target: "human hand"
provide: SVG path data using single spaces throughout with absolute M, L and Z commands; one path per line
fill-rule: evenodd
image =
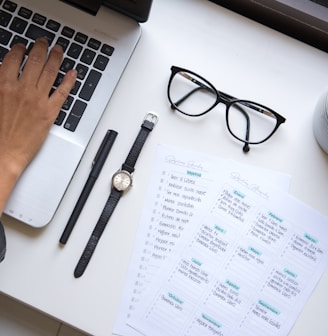
M 4 189 L 9 193 L 19 177 L 41 147 L 63 104 L 74 84 L 76 79 L 76 71 L 72 70 L 67 73 L 62 82 L 54 92 L 49 96 L 50 91 L 55 80 L 63 57 L 63 52 L 60 46 L 53 47 L 47 58 L 48 44 L 47 39 L 38 39 L 30 52 L 22 74 L 18 76 L 20 67 L 26 50 L 24 46 L 19 44 L 13 46 L 3 60 L 0 70 L 0 169 L 2 177 L 0 177 L 0 208 L 0 215 L 2 209 L 1 198 L 8 197 Z

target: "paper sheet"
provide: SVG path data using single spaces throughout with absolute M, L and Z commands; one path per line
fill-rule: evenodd
M 184 235 L 171 258 L 167 258 L 148 286 L 128 323 L 145 336 L 200 336 L 229 336 L 238 335 L 249 336 L 253 335 L 284 336 L 288 334 L 301 310 L 328 265 L 328 219 L 282 191 L 267 184 L 256 177 L 257 184 L 250 183 L 245 174 L 223 163 L 219 174 L 210 174 L 215 168 L 200 159 L 190 170 L 184 168 L 168 173 L 184 180 L 183 188 L 191 188 L 195 198 L 199 190 L 206 191 L 199 208 L 188 220 L 190 229 L 184 231 Z M 168 196 L 160 201 L 161 207 L 171 207 L 176 214 L 178 200 L 170 195 L 163 178 L 163 187 Z M 167 167 L 162 166 L 162 171 L 168 172 Z M 166 204 L 173 200 L 173 205 Z M 187 211 L 186 216 L 191 214 Z
M 235 162 L 166 146 L 159 145 L 148 192 L 139 227 L 122 297 L 119 313 L 113 333 L 125 336 L 136 336 L 141 334 L 129 326 L 127 322 L 134 314 L 137 305 L 144 291 L 150 284 L 151 280 L 158 270 L 169 258 L 179 241 L 183 241 L 185 236 L 196 228 L 194 224 L 200 216 L 198 212 L 205 206 L 210 203 L 215 194 L 214 183 L 219 177 L 227 171 L 232 171 L 237 179 L 245 186 L 260 193 L 260 183 L 267 184 L 268 180 L 284 190 L 288 189 L 290 180 L 288 176 L 250 166 L 239 164 Z

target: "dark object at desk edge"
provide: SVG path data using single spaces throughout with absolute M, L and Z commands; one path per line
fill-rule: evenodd
M 323 21 L 300 11 L 278 2 L 272 1 L 269 3 L 263 0 L 256 1 L 252 0 L 209 0 L 215 3 L 249 18 L 294 38 L 306 43 L 323 51 L 328 52 L 328 22 Z
M 6 240 L 5 233 L 3 225 L 0 220 L 0 262 L 4 259 L 6 251 Z

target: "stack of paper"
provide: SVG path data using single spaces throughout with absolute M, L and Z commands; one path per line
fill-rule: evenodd
M 284 175 L 193 152 L 165 146 L 159 146 L 134 248 L 123 294 L 121 306 L 114 333 L 124 336 L 177 336 L 181 335 L 196 336 L 216 336 L 249 335 L 284 336 L 288 334 L 308 298 L 328 265 L 328 218 L 288 195 L 289 177 Z

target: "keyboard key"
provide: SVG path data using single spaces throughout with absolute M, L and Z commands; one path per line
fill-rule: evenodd
M 91 70 L 83 86 L 79 95 L 79 97 L 87 101 L 89 101 L 102 75 L 100 72 L 93 70 Z
M 57 75 L 56 79 L 54 83 L 54 87 L 57 87 L 61 84 L 64 77 L 64 74 L 63 74 L 59 72 Z
M 55 21 L 50 19 L 47 23 L 46 25 L 46 29 L 47 28 L 55 32 L 57 32 L 58 31 L 60 27 L 60 23 L 59 23 Z
M 0 62 L 4 61 L 3 60 L 3 59 L 8 52 L 9 51 L 8 49 L 1 46 L 0 47 Z
M 77 74 L 77 78 L 81 80 L 83 80 L 85 77 L 87 73 L 89 68 L 87 66 L 80 64 L 78 64 L 76 68 Z
M 104 71 L 109 61 L 109 58 L 105 56 L 102 55 L 98 55 L 94 64 L 94 67 L 102 71 Z
M 77 32 L 74 39 L 75 41 L 81 43 L 81 44 L 85 44 L 88 39 L 88 36 L 80 32 Z
M 12 36 L 12 33 L 0 27 L 0 43 L 4 45 L 7 45 L 9 42 Z
M 89 42 L 88 43 L 88 47 L 93 48 L 91 49 L 98 50 L 100 48 L 101 44 L 101 42 L 93 38 L 90 38 Z
M 63 122 L 66 117 L 66 113 L 62 111 L 60 111 L 55 121 L 55 125 L 61 126 Z
M 87 104 L 79 100 L 77 100 L 74 105 L 65 123 L 64 128 L 74 132 L 86 108 Z
M 28 22 L 24 20 L 17 17 L 15 17 L 12 22 L 10 26 L 10 29 L 17 33 L 22 34 L 25 30 L 28 24 Z
M 7 0 L 3 5 L 3 8 L 11 12 L 15 12 L 16 8 L 17 8 L 17 4 L 11 1 Z
M 0 10 L 0 25 L 6 27 L 7 27 L 12 17 L 12 15 L 11 14 L 4 11 Z
M 62 47 L 63 51 L 66 51 L 67 48 L 70 42 L 68 42 L 70 41 L 62 37 L 59 37 L 57 40 L 56 44 L 60 45 Z
M 95 52 L 89 49 L 85 49 L 83 52 L 80 60 L 84 63 L 90 65 L 93 61 L 96 54 Z
M 33 22 L 38 24 L 40 25 L 44 25 L 47 19 L 46 17 L 40 14 L 36 13 L 35 13 L 32 19 Z
M 38 39 L 36 38 L 44 37 L 48 39 L 49 43 L 49 45 L 51 45 L 54 39 L 55 35 L 56 34 L 52 33 L 51 32 L 44 29 L 33 24 L 31 24 L 28 28 L 27 33 L 26 31 L 26 36 L 34 40 Z
M 109 56 L 111 56 L 113 54 L 114 50 L 114 48 L 113 47 L 106 44 L 104 44 L 101 49 L 101 52 Z
M 74 84 L 73 88 L 72 88 L 70 93 L 73 95 L 76 95 L 78 92 L 81 86 L 81 82 L 77 80 L 76 80 Z
M 66 36 L 64 37 L 72 38 L 75 32 L 75 30 L 69 27 L 65 26 L 64 26 L 61 33 L 62 33 L 62 35 Z
M 59 72 L 54 83 L 54 87 L 56 88 L 57 87 L 61 84 L 64 77 L 64 74 L 60 72 Z M 81 82 L 77 80 L 76 81 L 72 89 L 71 90 L 70 94 L 72 95 L 76 95 L 81 85 Z
M 65 110 L 69 110 L 74 99 L 72 96 L 68 96 L 63 105 L 62 106 L 63 109 Z
M 18 15 L 26 19 L 29 19 L 32 15 L 32 11 L 24 7 L 21 7 L 18 12 Z
M 75 61 L 68 58 L 64 58 L 64 59 L 61 65 L 60 70 L 66 73 L 68 71 L 74 68 L 75 64 Z
M 82 50 L 82 46 L 75 43 L 74 44 L 73 42 L 68 50 L 67 55 L 73 58 L 78 59 Z
M 15 35 L 11 43 L 10 47 L 11 47 L 16 44 L 20 43 L 25 45 L 26 47 L 28 43 L 28 40 L 18 35 Z

